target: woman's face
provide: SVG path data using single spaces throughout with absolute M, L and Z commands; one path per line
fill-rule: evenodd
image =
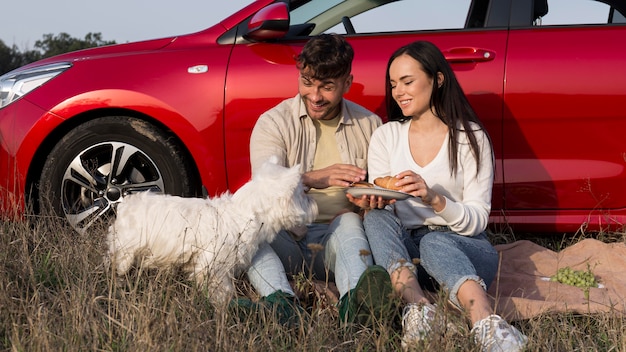
M 390 83 L 392 96 L 399 106 L 402 111 L 404 116 L 418 117 L 427 112 L 430 112 L 430 102 L 433 86 L 433 79 L 428 76 L 422 69 L 422 65 L 409 55 L 404 54 L 394 59 L 389 68 Z

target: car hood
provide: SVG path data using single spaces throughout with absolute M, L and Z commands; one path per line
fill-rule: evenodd
M 115 44 L 91 48 L 74 51 L 47 58 L 31 63 L 20 68 L 20 70 L 45 64 L 56 62 L 72 62 L 91 59 L 95 57 L 108 57 L 112 56 L 125 55 L 132 52 L 133 53 L 145 51 L 152 51 L 162 49 L 166 47 L 178 39 L 178 37 L 169 37 L 165 38 L 155 39 L 150 40 L 135 42 L 120 44 Z

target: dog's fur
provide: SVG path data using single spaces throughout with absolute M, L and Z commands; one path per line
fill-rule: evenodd
M 144 192 L 126 196 L 118 206 L 116 221 L 109 227 L 108 236 L 109 253 L 105 261 L 111 264 L 119 275 L 125 274 L 136 261 L 143 268 L 160 268 L 181 265 L 197 283 L 206 285 L 210 301 L 217 305 L 226 303 L 234 293 L 233 279 L 248 267 L 260 244 L 274 239 L 278 231 L 311 223 L 317 215 L 317 205 L 304 191 L 298 166 L 287 168 L 275 164 L 277 159 L 273 158 L 259 169 L 252 179 L 233 194 L 227 193 L 211 199 L 188 198 Z

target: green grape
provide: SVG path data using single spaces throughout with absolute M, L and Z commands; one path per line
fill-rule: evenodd
M 587 270 L 574 270 L 569 267 L 570 266 L 559 268 L 556 274 L 550 277 L 550 281 L 563 283 L 569 285 L 587 289 L 590 287 L 598 287 L 598 283 L 595 278 L 593 274 L 589 265 Z

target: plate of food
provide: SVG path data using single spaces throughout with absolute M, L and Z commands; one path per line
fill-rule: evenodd
M 399 200 L 404 200 L 413 197 L 411 194 L 392 189 L 395 182 L 393 177 L 388 176 L 375 179 L 375 184 L 363 181 L 354 183 L 346 189 L 346 193 L 350 194 L 354 197 L 359 198 L 365 195 L 370 196 L 368 195 L 380 196 L 386 200 L 394 199 Z

